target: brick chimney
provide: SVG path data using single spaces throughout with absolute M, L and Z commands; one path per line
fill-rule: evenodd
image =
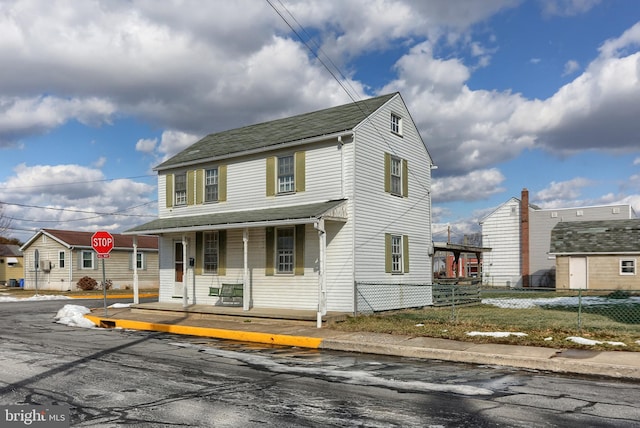
M 530 265 L 529 242 L 529 196 L 527 188 L 523 188 L 521 193 L 520 210 L 520 243 L 522 283 L 523 287 L 530 287 Z

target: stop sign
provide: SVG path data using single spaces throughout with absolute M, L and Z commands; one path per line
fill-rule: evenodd
M 91 244 L 93 248 L 98 254 L 98 255 L 106 258 L 112 249 L 114 244 L 114 238 L 109 232 L 105 231 L 98 231 L 93 234 L 91 240 Z

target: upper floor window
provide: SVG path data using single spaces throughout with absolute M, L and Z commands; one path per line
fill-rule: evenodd
M 396 134 L 401 135 L 402 135 L 402 119 L 399 115 L 392 113 L 391 116 L 391 131 Z
M 388 153 L 385 153 L 384 174 L 385 172 L 385 191 L 394 195 L 405 197 L 408 197 L 408 165 L 407 160 L 392 155 Z
M 175 174 L 175 205 L 187 205 L 187 177 L 186 172 L 182 174 Z
M 213 202 L 218 201 L 219 193 L 218 182 L 219 184 L 218 167 L 213 169 L 209 169 L 205 171 L 205 202 Z
M 294 162 L 294 156 L 292 155 L 290 156 L 283 156 L 277 158 L 277 166 L 278 174 L 277 179 L 278 189 L 278 193 L 289 193 L 294 191 L 295 178 L 294 171 L 295 173 Z
M 636 273 L 636 260 L 634 259 L 623 259 L 621 260 L 620 261 L 620 275 L 635 275 Z
M 65 268 L 65 253 L 64 251 L 60 251 L 58 257 L 58 267 L 61 268 Z
M 215 274 L 218 273 L 219 261 L 219 232 L 215 231 L 216 232 L 207 232 L 203 234 L 203 246 L 204 268 L 204 273 L 211 273 Z

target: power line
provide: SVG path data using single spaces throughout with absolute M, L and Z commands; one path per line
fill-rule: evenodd
M 95 180 L 84 181 L 64 182 L 44 184 L 40 185 L 18 186 L 12 186 L 11 188 L 5 187 L 0 187 L 0 190 L 27 189 L 32 188 L 51 187 L 56 186 L 66 186 L 76 184 L 83 184 L 105 182 L 118 180 L 131 179 L 135 179 L 153 177 L 157 176 L 154 174 L 150 174 L 148 175 L 144 175 L 128 177 L 115 178 Z
M 132 214 L 124 214 L 124 212 L 137 208 L 149 205 L 157 202 L 157 200 L 153 200 L 145 203 L 114 212 L 100 212 L 85 210 L 80 210 L 65 208 L 47 207 L 43 206 L 6 202 L 0 201 L 0 205 L 6 205 L 17 206 L 27 208 L 33 208 L 50 210 L 64 212 L 69 212 L 91 214 L 94 216 L 81 219 L 64 220 L 64 222 L 71 221 L 75 221 L 91 219 L 96 217 L 111 216 L 138 217 L 156 217 L 156 215 Z M 13 217 L 7 217 L 13 220 L 33 222 L 38 222 L 43 220 L 33 220 L 21 219 Z M 51 222 L 49 221 L 43 221 L 44 222 Z

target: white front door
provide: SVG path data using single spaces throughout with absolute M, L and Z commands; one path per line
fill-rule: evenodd
M 587 261 L 586 257 L 570 257 L 569 262 L 569 285 L 570 289 L 587 289 Z
M 178 241 L 174 243 L 174 268 L 175 272 L 174 287 L 174 296 L 183 296 L 183 286 L 184 264 L 183 243 Z

